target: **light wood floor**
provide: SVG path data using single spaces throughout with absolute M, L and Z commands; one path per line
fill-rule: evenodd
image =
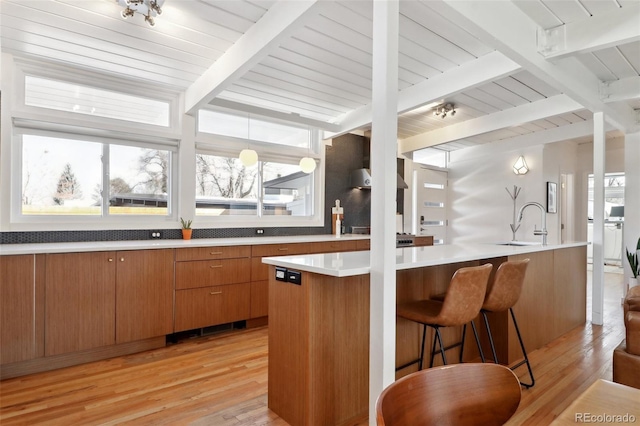
M 162 349 L 0 382 L 0 424 L 47 425 L 131 424 L 176 425 L 287 425 L 267 408 L 267 327 L 188 340 Z M 509 425 L 544 425 L 549 423 L 580 393 L 598 378 L 612 380 L 612 351 L 624 337 L 621 312 L 622 274 L 608 274 L 606 278 L 605 301 L 605 326 L 596 326 L 588 322 L 539 350 L 530 353 L 536 379 L 536 387 L 523 391 L 522 403 Z

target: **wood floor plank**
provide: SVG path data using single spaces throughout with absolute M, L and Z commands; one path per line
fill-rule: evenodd
M 262 327 L 191 339 L 160 349 L 8 380 L 0 381 L 0 425 L 180 425 L 250 426 L 257 425 L 280 426 L 288 424 L 267 408 L 268 327 Z M 583 391 L 598 378 L 611 380 L 612 351 L 624 337 L 621 302 L 622 275 L 607 273 L 605 295 L 605 326 L 596 326 L 588 322 L 529 354 L 537 383 L 532 389 L 523 389 L 523 397 L 518 410 L 507 425 L 547 425 Z M 524 381 L 528 381 L 526 366 L 520 366 L 516 372 Z

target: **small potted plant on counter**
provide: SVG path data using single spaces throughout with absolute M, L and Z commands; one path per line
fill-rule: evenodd
M 192 236 L 192 230 L 191 228 L 192 220 L 188 220 L 186 221 L 182 218 L 180 218 L 181 223 L 182 227 L 182 233 L 183 239 L 188 240 L 190 240 Z
M 640 237 L 637 243 L 636 250 L 631 252 L 626 248 L 626 253 L 629 264 L 631 269 L 632 277 L 631 279 L 630 277 L 629 288 L 638 285 L 638 277 L 640 274 L 640 268 L 638 254 L 640 251 Z

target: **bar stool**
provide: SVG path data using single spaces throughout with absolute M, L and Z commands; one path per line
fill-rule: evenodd
M 397 368 L 399 370 L 417 362 L 419 363 L 419 370 L 422 370 L 426 332 L 427 327 L 433 328 L 435 332 L 431 353 L 430 367 L 434 366 L 433 361 L 436 350 L 436 340 L 438 341 L 440 353 L 444 364 L 448 364 L 444 351 L 458 345 L 445 348 L 441 338 L 440 328 L 465 325 L 478 315 L 484 300 L 488 281 L 493 265 L 489 263 L 481 266 L 460 268 L 454 273 L 443 301 L 429 300 L 422 300 L 403 303 L 397 305 L 397 316 L 422 324 L 423 329 L 420 358 Z M 480 343 L 476 329 L 472 322 L 476 342 L 481 352 Z M 462 343 L 464 346 L 464 337 Z
M 493 284 L 488 290 L 481 311 L 488 334 L 494 362 L 498 364 L 498 360 L 487 316 L 487 312 L 502 312 L 509 310 L 524 357 L 524 360 L 511 367 L 512 370 L 526 363 L 531 380 L 531 383 L 520 383 L 527 388 L 534 386 L 535 382 L 534 376 L 515 316 L 513 309 L 521 294 L 525 275 L 529 260 L 527 259 L 518 261 L 507 261 L 502 263 L 497 270 L 495 276 Z

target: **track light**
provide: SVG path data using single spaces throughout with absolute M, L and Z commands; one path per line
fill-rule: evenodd
M 165 0 L 115 0 L 118 5 L 125 7 L 121 13 L 122 18 L 125 19 L 134 16 L 135 13 L 143 14 L 145 22 L 151 26 L 155 25 L 154 17 L 162 14 L 162 6 Z
M 450 103 L 446 103 L 448 104 L 444 104 L 437 107 L 433 110 L 433 115 L 435 116 L 439 116 L 444 119 L 449 113 L 452 117 L 456 114 L 455 105 Z

